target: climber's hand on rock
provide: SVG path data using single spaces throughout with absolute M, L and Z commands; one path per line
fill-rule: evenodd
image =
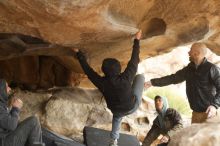
M 142 30 L 139 30 L 136 34 L 135 38 L 139 40 L 141 39 L 142 35 Z
M 77 48 L 72 48 L 72 50 L 76 53 L 80 52 L 79 51 L 79 49 Z
M 162 143 L 168 143 L 169 139 L 169 137 L 167 136 L 163 136 L 160 141 Z

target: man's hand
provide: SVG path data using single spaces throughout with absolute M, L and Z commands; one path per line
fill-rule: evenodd
M 141 39 L 142 34 L 142 30 L 139 30 L 136 34 L 135 38 L 139 40 Z
M 23 104 L 22 100 L 18 98 L 14 98 L 12 102 L 12 107 L 17 107 L 15 108 L 21 109 L 23 105 Z
M 206 113 L 208 114 L 207 118 L 211 118 L 215 116 L 216 116 L 217 110 L 214 106 L 211 105 L 207 108 Z
M 72 50 L 76 53 L 80 52 L 79 51 L 79 49 L 77 48 L 72 48 Z
M 148 81 L 144 83 L 144 88 L 148 88 L 152 86 L 151 81 Z
M 169 137 L 167 136 L 163 136 L 160 141 L 162 143 L 168 143 L 169 141 Z

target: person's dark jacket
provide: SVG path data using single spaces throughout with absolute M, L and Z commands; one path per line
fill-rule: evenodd
M 207 110 L 208 106 L 212 105 L 216 107 L 217 109 L 220 105 L 220 69 L 215 65 L 207 61 L 206 57 L 203 62 L 196 68 L 195 64 L 192 62 L 182 69 L 178 71 L 174 74 L 160 78 L 154 79 L 151 80 L 152 85 L 155 86 L 165 86 L 171 84 L 176 84 L 181 82 L 186 81 L 186 91 L 190 106 L 193 111 L 198 112 L 204 112 Z
M 111 66 L 113 62 L 106 63 L 102 62 L 105 64 L 110 64 L 112 70 L 108 74 L 105 69 L 106 67 L 102 67 L 102 69 L 104 68 L 105 76 L 103 77 L 97 74 L 89 65 L 86 60 L 86 58 L 80 50 L 77 54 L 77 57 L 85 73 L 95 86 L 101 91 L 105 98 L 108 108 L 112 111 L 113 115 L 115 113 L 122 113 L 127 112 L 133 108 L 134 107 L 135 99 L 132 90 L 131 84 L 136 74 L 139 61 L 139 51 L 140 53 L 139 46 L 139 40 L 135 39 L 134 42 L 131 58 L 126 68 L 123 73 L 118 73 L 119 69 L 119 65 L 115 63 L 115 66 Z M 114 61 L 114 59 L 110 59 L 110 61 Z
M 2 138 L 7 135 L 10 131 L 12 131 L 16 129 L 18 123 L 18 119 L 20 110 L 19 109 L 14 107 L 9 111 L 7 107 L 8 97 L 6 89 L 6 81 L 4 79 L 0 79 L 0 138 Z
M 164 122 L 165 128 L 161 128 L 160 124 L 159 123 L 158 117 L 156 117 L 151 128 L 148 133 L 143 142 L 143 146 L 149 146 L 157 139 L 160 134 L 167 136 L 170 138 L 179 130 L 183 128 L 183 123 L 182 119 L 180 115 L 175 109 L 169 108 L 168 108 L 166 112 L 166 114 L 164 118 Z

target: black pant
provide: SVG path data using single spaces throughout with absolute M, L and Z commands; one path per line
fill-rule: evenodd
M 4 146 L 29 146 L 35 142 L 40 142 L 41 140 L 41 127 L 39 122 L 37 118 L 33 116 L 26 119 L 20 123 L 19 124 L 17 128 L 8 135 L 6 137 L 4 140 Z
M 156 146 L 167 146 L 169 144 L 167 143 L 163 143 L 158 145 Z

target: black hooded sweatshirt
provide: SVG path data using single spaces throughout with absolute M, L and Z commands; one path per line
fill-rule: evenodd
M 120 113 L 125 113 L 129 111 L 134 107 L 135 99 L 132 90 L 132 83 L 137 71 L 138 64 L 140 59 L 139 58 L 140 47 L 139 46 L 139 40 L 135 39 L 134 42 L 131 58 L 125 70 L 121 73 L 119 72 L 120 68 L 120 64 L 119 64 L 113 59 L 108 59 L 103 62 L 103 65 L 112 65 L 110 66 L 102 66 L 102 69 L 104 69 L 105 76 L 103 77 L 97 74 L 89 65 L 86 60 L 86 58 L 83 54 L 80 50 L 77 54 L 77 57 L 85 73 L 95 86 L 101 91 L 105 98 L 107 105 L 107 107 L 111 110 L 113 114 Z M 108 62 L 106 64 L 106 61 L 110 61 Z
M 18 108 L 14 107 L 9 111 L 7 107 L 8 97 L 6 87 L 6 81 L 4 79 L 0 79 L 0 138 L 1 138 L 5 136 L 11 131 L 15 130 L 17 126 L 18 122 L 18 119 L 20 110 Z

